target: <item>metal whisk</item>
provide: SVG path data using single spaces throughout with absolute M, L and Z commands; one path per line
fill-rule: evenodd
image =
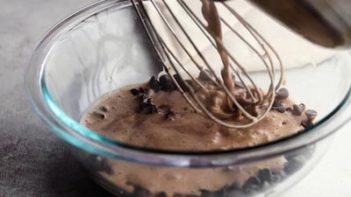
M 214 121 L 226 127 L 239 128 L 249 127 L 263 119 L 273 106 L 276 91 L 282 83 L 283 75 L 282 62 L 277 53 L 269 43 L 242 17 L 226 2 L 217 2 L 216 7 L 220 6 L 227 13 L 226 17 L 219 15 L 218 20 L 221 25 L 229 30 L 230 36 L 235 36 L 237 40 L 236 44 L 240 42 L 253 54 L 257 57 L 261 66 L 268 78 L 269 84 L 265 91 L 258 86 L 252 76 L 252 75 L 235 55 L 236 51 L 230 51 L 221 40 L 217 40 L 210 31 L 202 15 L 197 13 L 198 6 L 193 7 L 189 4 L 195 2 L 194 0 L 187 1 L 183 0 L 131 0 L 132 3 L 158 55 L 162 61 L 165 72 L 169 75 L 179 91 L 196 112 L 207 114 Z M 221 117 L 211 112 L 204 102 L 200 99 L 195 90 L 199 87 L 206 90 L 206 88 L 203 81 L 198 79 L 198 73 L 202 73 L 206 75 L 216 87 L 225 93 L 228 100 L 228 105 L 242 118 L 234 118 L 230 120 Z M 194 29 L 204 37 L 211 47 L 216 49 L 220 46 L 229 60 L 229 67 L 235 82 L 234 86 L 240 86 L 244 93 L 245 103 L 225 84 L 216 70 L 215 65 L 211 65 L 209 58 L 204 55 L 200 46 L 204 46 L 204 42 L 197 42 L 193 35 Z M 236 29 L 229 24 L 234 20 L 238 21 L 245 33 Z M 181 19 L 186 17 L 191 20 L 186 25 L 182 24 Z M 178 9 L 176 12 L 169 3 L 175 3 Z M 157 16 L 156 20 L 150 16 L 150 13 Z M 184 57 L 190 60 L 186 63 L 183 62 Z M 249 110 L 248 105 L 255 109 L 255 111 Z M 182 12 L 181 16 L 176 14 Z M 168 33 L 165 37 L 164 32 Z M 173 49 L 175 46 L 178 50 Z

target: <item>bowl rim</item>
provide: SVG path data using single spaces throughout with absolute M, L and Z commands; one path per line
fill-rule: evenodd
M 110 8 L 114 7 L 121 9 L 130 6 L 129 0 L 119 0 L 107 1 L 101 0 L 90 5 L 82 9 L 61 21 L 51 28 L 41 40 L 34 51 L 25 75 L 25 84 L 27 92 L 27 96 L 35 110 L 53 132 L 66 141 L 86 151 L 106 157 L 159 165 L 200 167 L 209 166 L 222 166 L 238 164 L 259 159 L 272 157 L 294 151 L 311 145 L 327 137 L 346 124 L 351 117 L 340 118 L 340 115 L 350 106 L 351 98 L 351 84 L 343 99 L 333 110 L 314 125 L 296 134 L 284 138 L 260 145 L 249 147 L 225 150 L 203 151 L 179 151 L 148 148 L 126 144 L 103 136 L 91 130 L 72 119 L 61 110 L 51 96 L 45 82 L 44 72 L 46 59 L 53 45 L 56 38 L 67 30 L 69 25 L 80 24 L 83 20 Z

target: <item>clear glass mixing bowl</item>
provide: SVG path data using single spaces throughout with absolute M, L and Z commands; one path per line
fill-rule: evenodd
M 256 196 L 274 196 L 286 190 L 303 177 L 313 168 L 326 150 L 331 139 L 330 135 L 339 129 L 349 119 L 351 76 L 351 58 L 350 53 L 343 51 L 334 52 L 324 56 L 318 56 L 326 50 L 308 44 L 308 50 L 289 51 L 298 39 L 288 33 L 284 34 L 291 37 L 280 36 L 275 28 L 262 30 L 285 55 L 287 60 L 286 79 L 288 88 L 295 101 L 301 101 L 311 108 L 316 109 L 319 114 L 318 122 L 313 126 L 292 136 L 266 144 L 253 147 L 232 150 L 205 152 L 188 152 L 159 150 L 133 146 L 107 138 L 79 124 L 80 118 L 92 104 L 105 93 L 126 85 L 144 82 L 161 69 L 146 37 L 140 32 L 144 31 L 129 2 L 125 0 L 98 2 L 72 15 L 55 26 L 48 32 L 34 52 L 26 77 L 26 85 L 31 102 L 36 111 L 53 132 L 72 145 L 73 152 L 97 182 L 114 194 L 120 196 Z M 235 177 L 236 182 L 219 182 L 216 177 L 225 174 L 231 179 Z M 129 175 L 130 180 L 119 180 L 113 175 L 123 173 Z M 133 180 L 145 180 L 137 184 L 133 184 Z M 260 21 L 257 17 L 250 15 L 254 21 Z M 308 59 L 312 56 L 316 56 L 316 60 Z

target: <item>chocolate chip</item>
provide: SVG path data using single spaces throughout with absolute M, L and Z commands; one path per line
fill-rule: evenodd
M 133 88 L 135 89 L 131 89 L 130 91 L 132 95 L 137 96 L 138 96 L 140 92 L 138 91 L 140 90 Z
M 140 106 L 141 104 L 142 108 L 143 108 L 147 106 L 147 102 L 148 98 L 142 97 L 138 97 L 139 103 Z
M 156 105 L 152 104 L 149 106 L 149 112 L 147 113 L 153 114 L 154 113 L 158 113 L 158 109 Z
M 238 184 L 234 183 L 233 184 L 224 186 L 221 190 L 229 191 L 232 190 L 240 190 L 240 186 L 239 188 Z
M 292 160 L 287 160 L 289 161 L 285 163 L 284 168 L 284 172 L 290 175 L 302 168 L 303 164 L 302 162 L 294 159 L 290 159 Z
M 298 104 L 294 104 L 292 110 L 292 114 L 296 116 L 300 116 L 305 109 L 305 105 L 301 103 L 302 104 L 296 105 Z
M 216 194 L 213 192 L 206 190 L 201 190 L 201 197 L 216 197 Z
M 144 98 L 142 103 L 140 104 L 142 107 L 142 109 L 146 112 L 144 113 L 150 114 L 157 113 L 158 111 L 158 109 L 156 105 L 154 104 L 153 103 L 152 98 Z
M 273 175 L 270 169 L 266 168 L 264 169 L 260 169 L 258 172 L 258 178 L 262 181 L 260 182 L 268 181 L 266 182 L 270 182 L 272 181 L 272 177 Z
M 305 119 L 301 121 L 301 125 L 305 128 L 307 128 L 313 125 L 312 121 L 308 119 Z
M 149 105 L 152 104 L 152 99 L 150 98 L 146 98 L 143 100 L 145 104 Z
M 155 197 L 167 197 L 167 194 L 164 192 L 160 192 L 162 193 L 158 193 Z
M 161 90 L 166 91 L 172 91 L 176 89 L 174 84 L 170 76 L 166 75 L 162 75 L 159 79 L 160 84 L 161 88 Z
M 179 194 L 177 193 L 172 196 L 174 197 L 198 197 L 198 196 L 191 194 Z
M 273 173 L 272 175 L 272 179 L 271 183 L 273 184 L 281 182 L 284 178 L 284 177 L 283 173 Z
M 233 183 L 235 184 L 225 186 L 222 188 L 216 191 L 201 190 L 201 197 L 242 197 L 246 196 L 241 190 L 241 188 L 237 185 L 239 184 Z
M 242 190 L 245 192 L 243 193 L 250 194 L 256 192 L 261 188 L 261 182 L 258 177 L 254 176 L 252 177 L 250 177 L 244 184 Z
M 151 193 L 147 190 L 141 187 L 137 186 L 135 186 L 132 196 L 135 197 L 150 197 L 151 195 Z
M 223 195 L 216 195 L 218 196 L 233 197 L 231 196 L 239 197 L 243 197 L 245 196 L 241 190 L 241 188 L 237 185 L 239 184 L 234 183 L 234 184 L 227 186 L 226 186 L 221 190 L 225 191 L 223 193 Z
M 142 87 L 139 88 L 139 93 L 144 95 L 145 93 L 145 96 L 148 92 L 148 89 L 146 89 Z
M 283 105 L 281 105 L 277 107 L 273 107 L 271 108 L 281 113 L 283 113 L 287 110 L 286 109 Z
M 174 120 L 176 115 L 175 112 L 174 112 L 170 110 L 168 110 L 165 115 L 165 118 L 168 120 Z
M 289 97 L 289 93 L 288 89 L 284 88 L 280 88 L 276 93 L 276 99 L 281 100 L 287 99 Z
M 136 109 L 136 113 L 142 113 L 144 110 L 144 105 L 143 104 L 139 104 Z
M 184 91 L 186 92 L 190 90 L 189 89 L 184 80 L 182 80 L 182 78 L 177 74 L 175 75 L 174 76 L 175 79 L 179 85 L 183 90 Z
M 317 112 L 314 110 L 308 109 L 310 110 L 306 110 L 305 114 L 306 114 L 307 119 L 312 122 L 316 117 L 317 116 Z
M 133 95 L 137 97 L 147 96 L 148 90 L 149 89 L 145 89 L 141 87 L 138 89 L 136 89 L 134 88 L 129 91 L 133 94 L 131 95 Z
M 280 100 L 275 99 L 273 103 L 272 108 L 280 107 L 283 106 L 282 101 Z
M 159 82 L 155 76 L 152 76 L 149 81 L 149 86 L 152 90 L 157 91 L 161 90 L 160 89 L 160 86 Z
M 226 197 L 245 197 L 246 195 L 241 192 L 243 191 L 237 190 L 232 190 L 228 192 L 227 193 Z
M 138 105 L 136 111 L 137 113 L 141 113 L 144 112 L 147 114 L 157 113 L 158 112 L 158 108 L 157 107 L 153 102 L 152 97 L 151 99 L 148 95 L 149 90 L 146 90 L 141 88 L 137 91 L 139 91 L 139 93 L 137 97 L 138 101 Z
M 220 189 L 220 190 L 213 192 L 213 197 L 224 196 L 226 196 L 226 191 L 224 189 Z
M 100 106 L 100 108 L 99 109 L 103 112 L 108 112 L 108 108 L 105 106 Z
M 176 113 L 172 111 L 170 106 L 168 105 L 162 105 L 158 107 L 158 112 L 159 112 L 163 114 L 164 114 L 165 119 L 172 120 L 174 120 L 175 116 L 176 118 Z
M 209 70 L 205 69 L 201 71 L 200 70 L 199 79 L 205 81 L 209 81 L 211 80 L 213 76 L 211 72 Z

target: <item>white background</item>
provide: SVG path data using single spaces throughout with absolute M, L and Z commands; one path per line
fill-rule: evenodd
M 311 172 L 300 182 L 295 186 L 288 191 L 280 197 L 347 197 L 351 197 L 351 123 L 349 123 L 340 130 L 335 134 L 335 138 L 326 154 Z

